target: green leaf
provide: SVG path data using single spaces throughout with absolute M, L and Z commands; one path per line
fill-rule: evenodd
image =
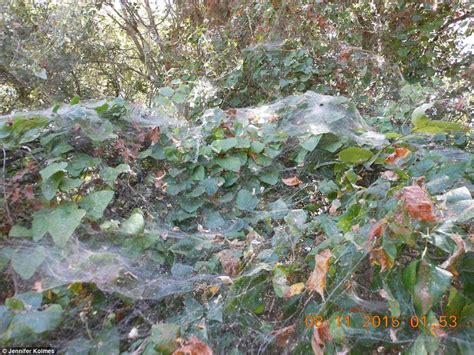
M 195 212 L 197 210 L 203 205 L 205 201 L 202 199 L 197 199 L 199 198 L 191 199 L 184 198 L 180 199 L 179 204 L 186 212 L 191 213 Z
M 416 283 L 413 290 L 413 294 L 414 304 L 418 314 L 425 315 L 431 310 L 432 306 L 438 302 L 450 286 L 452 275 L 451 273 L 438 267 L 434 266 L 423 260 L 422 260 L 418 269 Z
M 44 196 L 47 200 L 49 200 L 53 199 L 56 195 L 59 186 L 63 180 L 65 174 L 63 171 L 59 171 L 46 180 L 41 184 L 41 189 Z
M 249 191 L 243 189 L 238 192 L 236 201 L 236 205 L 238 209 L 250 211 L 254 210 L 257 205 L 259 201 L 259 199 L 251 194 Z
M 200 165 L 195 168 L 191 177 L 192 180 L 195 181 L 202 181 L 205 177 L 205 170 L 203 166 Z
M 304 149 L 310 152 L 312 152 L 316 147 L 321 139 L 322 135 L 316 135 L 318 136 L 313 136 L 302 142 L 300 144 Z
M 71 105 L 75 105 L 79 103 L 80 102 L 80 98 L 79 96 L 75 96 L 71 99 L 70 103 Z
M 80 187 L 84 181 L 82 179 L 78 178 L 77 179 L 65 177 L 62 180 L 59 187 L 61 191 L 67 192 L 73 189 Z
M 53 304 L 44 310 L 40 311 L 33 311 L 18 313 L 13 318 L 7 331 L 8 334 L 11 339 L 15 339 L 15 341 L 28 343 L 35 340 L 35 336 L 38 335 L 53 331 L 60 325 L 63 319 L 64 312 L 61 306 L 57 304 Z
M 224 169 L 231 171 L 238 172 L 240 171 L 241 164 L 241 160 L 239 158 L 233 157 L 227 157 L 223 158 L 219 158 L 214 160 L 214 162 Z
M 218 153 L 225 152 L 226 152 L 232 148 L 236 147 L 238 145 L 238 141 L 235 137 L 233 138 L 221 139 L 213 141 L 211 145 L 211 148 Z
M 131 215 L 128 219 L 121 223 L 120 232 L 129 235 L 134 235 L 139 234 L 143 232 L 145 227 L 145 222 L 141 211 L 137 209 L 131 214 Z
M 424 104 L 418 107 L 413 111 L 411 120 L 413 125 L 416 127 L 422 127 L 426 125 L 426 124 L 429 120 L 426 114 L 426 110 L 430 109 L 434 105 L 431 103 L 427 103 L 429 104 Z
M 100 174 L 102 178 L 109 186 L 113 187 L 116 179 L 121 173 L 130 172 L 131 172 L 131 167 L 127 164 L 121 164 L 114 168 L 110 167 L 107 167 L 101 170 Z
M 176 324 L 168 323 L 163 324 L 157 324 L 152 327 L 150 336 L 147 340 L 153 344 L 153 350 L 159 353 L 167 354 L 171 354 L 177 347 L 176 339 L 180 336 L 180 326 Z
M 58 172 L 62 171 L 63 172 L 65 171 L 68 164 L 67 162 L 61 162 L 59 163 L 53 163 L 49 165 L 45 168 L 40 171 L 41 176 L 44 181 L 48 179 L 52 176 Z
M 85 197 L 80 203 L 80 207 L 87 211 L 87 215 L 90 219 L 95 221 L 102 218 L 104 211 L 113 198 L 114 196 L 114 191 L 105 190 L 104 191 L 100 191 L 92 193 Z
M 364 162 L 370 159 L 374 154 L 370 151 L 369 150 L 357 147 L 350 147 L 341 151 L 338 155 L 340 160 L 346 163 L 357 164 L 363 163 Z
M 16 237 L 31 237 L 34 235 L 33 234 L 32 230 L 24 226 L 19 225 L 15 225 L 10 229 L 9 233 L 9 237 L 11 238 Z
M 275 169 L 259 176 L 259 178 L 261 181 L 270 185 L 275 185 L 279 180 L 279 174 L 278 170 Z
M 37 241 L 41 240 L 43 236 L 47 233 L 48 229 L 48 223 L 47 218 L 51 210 L 47 209 L 43 209 L 38 211 L 33 214 L 32 227 L 32 231 L 33 241 Z
M 82 209 L 78 209 L 77 205 L 73 203 L 67 203 L 59 206 L 52 211 L 47 217 L 48 231 L 51 235 L 55 244 L 60 247 L 64 247 L 76 229 L 80 224 L 82 219 L 85 215 L 86 211 Z
M 15 271 L 20 275 L 22 279 L 27 280 L 31 278 L 34 274 L 40 265 L 42 264 L 46 257 L 46 253 L 44 249 L 40 246 L 33 250 L 29 249 L 22 249 L 15 252 L 12 257 L 12 266 Z
M 173 96 L 174 92 L 174 90 L 172 88 L 168 87 L 163 87 L 159 89 L 159 94 L 166 97 L 169 97 Z
M 94 346 L 92 350 L 91 348 L 90 355 L 115 354 L 120 354 L 120 335 L 116 327 L 110 326 L 103 330 L 98 334 L 94 340 Z

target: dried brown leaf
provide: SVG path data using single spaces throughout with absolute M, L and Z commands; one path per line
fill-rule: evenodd
M 409 149 L 401 147 L 397 147 L 395 150 L 395 152 L 391 154 L 385 159 L 385 163 L 390 164 L 395 164 L 402 159 L 406 157 L 411 153 Z
M 282 179 L 282 181 L 285 185 L 290 186 L 297 186 L 301 184 L 303 182 L 296 177 L 289 177 L 291 178 Z
M 221 264 L 224 270 L 224 271 L 227 275 L 234 276 L 238 274 L 240 270 L 240 258 L 236 256 L 234 251 L 230 249 L 224 249 L 218 253 Z
M 427 192 L 423 188 L 416 184 L 402 189 L 398 196 L 399 199 L 404 202 L 405 209 L 406 209 L 409 215 L 413 218 L 423 221 L 431 222 L 436 221 L 437 218 L 434 212 L 435 208 L 432 201 L 429 198 Z
M 315 267 L 313 271 L 308 279 L 306 283 L 306 288 L 311 291 L 315 291 L 324 297 L 324 291 L 326 287 L 326 283 L 327 275 L 329 268 L 329 261 L 332 254 L 329 249 L 325 249 L 318 253 L 315 257 Z
M 324 355 L 325 353 L 325 342 L 329 340 L 332 340 L 327 322 L 323 322 L 322 326 L 318 327 L 315 326 L 313 329 L 313 335 L 311 339 L 311 344 L 313 352 L 314 355 Z
M 182 343 L 178 349 L 173 352 L 173 355 L 212 355 L 213 353 L 211 348 L 206 344 L 201 341 L 195 336 L 191 336 L 188 340 Z
M 278 329 L 270 333 L 270 335 L 276 339 L 276 342 L 278 346 L 283 348 L 287 346 L 290 337 L 295 333 L 296 329 L 296 325 L 294 324 L 292 325 L 284 328 Z
M 381 266 L 381 272 L 383 272 L 392 268 L 393 266 L 393 261 L 389 258 L 385 252 L 382 247 L 379 247 L 372 250 L 371 250 L 370 254 L 370 258 L 372 263 L 375 263 Z

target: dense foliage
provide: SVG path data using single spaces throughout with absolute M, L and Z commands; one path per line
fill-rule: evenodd
M 0 71 L 2 106 L 0 133 L 2 152 L 0 248 L 0 346 L 50 345 L 69 353 L 225 354 L 264 353 L 324 354 L 371 352 L 421 354 L 447 351 L 467 355 L 472 347 L 474 312 L 473 256 L 474 178 L 472 147 L 472 53 L 466 46 L 472 30 L 472 10 L 466 1 L 435 2 L 177 1 L 158 6 L 147 1 L 4 2 L 1 20 L 3 26 Z

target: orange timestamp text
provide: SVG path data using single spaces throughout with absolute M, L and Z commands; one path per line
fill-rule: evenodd
M 386 315 L 384 316 L 367 314 L 363 316 L 363 322 L 362 327 L 367 329 L 372 328 L 376 329 L 381 328 L 398 328 L 405 324 L 414 329 L 422 327 L 426 328 L 428 324 L 427 316 L 415 316 L 408 317 L 402 320 L 397 316 L 390 316 Z M 307 328 L 314 328 L 312 327 L 320 328 L 324 326 L 327 320 L 323 316 L 310 314 L 306 316 L 304 321 Z M 456 328 L 458 325 L 458 318 L 454 315 L 442 315 L 437 320 L 440 328 Z M 347 327 L 351 327 L 351 315 L 336 315 L 334 318 L 336 326 L 339 327 L 343 326 Z

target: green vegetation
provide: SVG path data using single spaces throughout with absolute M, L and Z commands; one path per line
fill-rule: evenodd
M 148 1 L 105 1 L 72 3 L 14 1 L 0 5 L 4 29 L 0 69 L 2 170 L 0 205 L 0 346 L 53 346 L 68 354 L 140 353 L 153 354 L 292 354 L 439 353 L 468 354 L 472 348 L 474 313 L 473 253 L 474 177 L 472 146 L 472 53 L 465 48 L 472 31 L 472 11 L 467 1 L 435 2 L 388 1 L 384 2 L 176 1 L 157 6 Z

